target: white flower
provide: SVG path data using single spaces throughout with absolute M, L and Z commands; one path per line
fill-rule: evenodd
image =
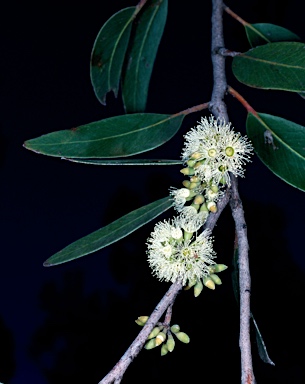
M 231 123 L 226 124 L 224 120 L 216 119 L 211 115 L 209 119 L 201 117 L 201 121 L 196 128 L 192 128 L 185 136 L 185 146 L 182 153 L 182 159 L 185 163 L 190 159 L 195 159 L 197 162 L 194 167 L 196 176 L 197 174 L 202 181 L 216 183 L 217 185 L 222 181 L 230 186 L 230 172 L 236 176 L 244 176 L 244 171 L 243 166 L 250 161 L 250 156 L 253 152 L 252 144 L 248 140 L 246 136 L 242 137 L 239 133 L 235 133 L 231 128 Z
M 172 188 L 170 192 L 170 195 L 173 197 L 174 201 L 174 207 L 178 212 L 181 211 L 187 200 L 186 200 L 190 195 L 190 190 L 186 188 L 182 188 L 178 189 Z
M 180 217 L 176 217 L 171 221 L 165 221 L 157 223 L 147 243 L 148 247 L 147 251 L 149 264 L 152 269 L 155 276 L 162 281 L 172 282 L 181 281 L 184 286 L 188 281 L 198 280 L 205 276 L 209 275 L 209 266 L 216 263 L 212 259 L 216 257 L 212 247 L 213 241 L 209 230 L 205 230 L 197 237 L 196 233 L 192 239 L 185 240 L 181 237 L 177 238 L 177 234 L 182 230 L 185 223 L 184 219 Z

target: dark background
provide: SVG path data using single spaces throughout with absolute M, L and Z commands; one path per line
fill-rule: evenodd
M 99 29 L 110 16 L 122 8 L 137 4 L 129 1 L 98 2 L 89 0 L 85 3 L 50 1 L 41 3 L 14 1 L 5 3 L 2 23 L 0 161 L 1 183 L 0 351 L 0 380 L 7 384 L 98 383 L 122 355 L 140 330 L 134 321 L 140 315 L 149 315 L 169 287 L 168 283 L 159 283 L 151 274 L 146 261 L 146 242 L 155 222 L 174 213 L 170 211 L 126 238 L 100 251 L 69 263 L 49 268 L 42 267 L 43 261 L 70 243 L 94 231 L 136 208 L 166 196 L 170 186 L 179 187 L 183 179 L 177 167 L 103 167 L 78 164 L 33 153 L 23 147 L 24 141 L 57 130 L 70 128 L 123 113 L 121 98 L 108 95 L 106 107 L 100 105 L 94 94 L 89 78 L 89 63 L 92 46 Z M 258 356 L 253 333 L 253 350 L 254 370 L 258 383 L 305 383 L 304 356 L 304 282 L 305 268 L 303 238 L 304 194 L 276 177 L 254 155 L 252 163 L 247 166 L 246 178 L 239 181 L 249 233 L 252 286 L 252 311 L 262 334 L 274 366 L 263 363 Z M 223 285 L 212 291 L 205 289 L 196 300 L 191 291 L 180 293 L 174 307 L 173 320 L 192 338 L 189 345 L 178 343 L 173 353 L 160 358 L 160 350 L 142 351 L 128 369 L 123 379 L 123 383 L 203 381 L 217 383 L 240 382 L 240 356 L 238 344 L 239 321 L 238 309 L 233 294 L 231 280 L 234 231 L 230 211 L 227 207 L 214 232 L 218 261 L 230 266 L 222 275 Z M 146 112 L 174 113 L 209 100 L 212 88 L 212 70 L 210 56 L 211 5 L 209 1 L 200 8 L 198 1 L 170 2 L 168 18 L 152 76 Z M 303 3 L 295 0 L 279 5 L 277 1 L 265 0 L 231 1 L 226 4 L 248 22 L 268 22 L 286 27 L 305 39 Z M 257 111 L 276 115 L 304 125 L 304 101 L 298 94 L 250 89 L 237 82 L 232 76 L 228 57 L 228 82 L 245 97 Z M 179 135 L 158 149 L 137 157 L 158 158 L 180 158 L 184 135 L 202 116 L 208 116 L 208 110 L 185 117 Z M 248 50 L 248 46 L 242 26 L 224 14 L 226 48 L 238 51 Z M 230 118 L 235 129 L 245 134 L 246 111 L 229 95 L 226 99 Z

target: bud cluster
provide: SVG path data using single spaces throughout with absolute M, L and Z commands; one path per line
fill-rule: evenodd
M 165 355 L 169 352 L 173 351 L 175 347 L 175 339 L 173 335 L 180 341 L 186 344 L 190 342 L 189 336 L 185 333 L 180 331 L 180 325 L 175 324 L 170 327 L 169 325 L 158 323 L 153 329 L 149 335 L 147 339 L 148 340 L 145 345 L 144 348 L 148 350 L 152 349 L 156 347 L 161 346 L 161 356 Z M 148 316 L 140 316 L 135 322 L 139 325 L 143 326 L 146 322 L 148 320 Z

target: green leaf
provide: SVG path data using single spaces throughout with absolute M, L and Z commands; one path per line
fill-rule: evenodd
M 279 42 L 277 43 L 270 43 L 260 46 L 233 58 L 232 67 L 233 73 L 239 81 L 249 86 L 258 88 L 283 90 L 297 92 L 305 92 L 305 46 L 303 43 L 291 42 Z
M 273 24 L 263 23 L 258 23 L 256 24 L 251 24 L 245 25 L 246 34 L 251 47 L 262 45 L 267 43 L 285 41 L 300 41 L 301 39 L 297 35 L 290 31 L 282 27 Z
M 179 129 L 185 115 L 181 114 L 172 115 L 140 113 L 113 117 L 88 124 L 68 130 L 57 131 L 29 140 L 24 143 L 25 148 L 41 154 L 58 157 L 73 158 L 107 158 L 131 156 L 140 153 L 151 150 L 163 144 L 174 136 Z
M 275 365 L 273 361 L 271 360 L 269 356 L 263 339 L 256 322 L 252 313 L 251 312 L 251 316 L 254 326 L 255 326 L 256 338 L 258 350 L 259 355 L 263 362 L 273 365 Z
M 67 160 L 73 162 L 86 164 L 97 165 L 105 165 L 103 166 L 112 165 L 125 165 L 132 166 L 136 165 L 140 166 L 145 165 L 182 165 L 182 161 L 180 160 L 155 159 L 136 159 L 128 160 L 124 159 L 112 160 L 96 160 L 92 159 L 88 160 L 63 158 L 65 160 Z
M 254 146 L 255 151 L 262 162 L 276 175 L 289 184 L 301 190 L 305 191 L 305 127 L 279 117 L 261 113 L 256 116 L 249 113 L 247 119 L 247 133 Z
M 43 265 L 46 266 L 52 266 L 67 262 L 78 258 L 97 251 L 125 237 L 137 229 L 146 224 L 167 210 L 172 207 L 172 200 L 169 196 L 158 200 L 145 206 L 135 210 L 129 213 L 106 226 L 72 243 L 46 260 Z
M 126 58 L 126 66 L 123 72 L 122 92 L 124 105 L 126 113 L 143 112 L 146 107 L 148 89 L 152 71 L 158 48 L 163 32 L 167 16 L 167 0 L 150 0 L 145 5 L 139 14 L 134 24 L 135 29 L 132 32 L 130 40 L 130 48 L 127 53 Z
M 128 45 L 134 14 L 136 7 L 128 7 L 130 8 L 123 9 L 112 16 L 103 26 L 99 32 L 94 43 L 91 55 L 90 70 L 90 75 L 93 88 L 97 98 L 102 104 L 106 105 L 106 94 L 112 90 L 117 98 L 117 96 L 122 68 L 125 55 Z

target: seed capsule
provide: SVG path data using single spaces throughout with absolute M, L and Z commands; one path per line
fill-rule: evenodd
M 186 333 L 182 332 L 178 332 L 177 334 L 176 332 L 176 336 L 181 342 L 185 343 L 189 343 L 190 342 L 190 338 L 189 337 Z

